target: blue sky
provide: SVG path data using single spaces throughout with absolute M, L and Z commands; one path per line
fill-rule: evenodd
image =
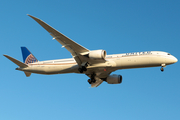
M 108 54 L 147 51 L 165 51 L 170 53 L 180 59 L 179 49 L 180 41 L 180 1 L 176 0 L 153 0 L 149 1 L 141 0 L 133 1 L 135 0 L 110 0 L 87 1 L 79 0 L 74 1 L 70 0 L 63 1 L 61 0 L 33 0 L 29 1 L 21 0 L 11 1 L 13 0 L 1 0 L 0 5 L 0 38 L 1 58 L 0 83 L 0 120 L 47 120 L 51 119 L 56 120 L 67 120 L 71 119 L 78 120 L 97 120 L 101 119 L 108 120 L 110 119 L 115 120 L 123 119 L 124 120 L 162 120 L 167 120 L 171 119 L 176 120 L 180 120 L 180 92 L 179 61 L 175 64 L 166 67 L 163 73 L 160 71 L 160 67 L 139 69 L 119 70 L 112 74 L 119 74 L 123 76 L 123 80 L 122 84 L 116 85 L 110 85 L 105 82 L 97 88 L 91 89 L 87 81 L 88 77 L 80 74 L 67 74 L 46 76 L 34 74 L 30 78 L 25 77 L 24 73 L 14 70 L 17 66 L 1 55 L 7 54 L 17 59 L 22 61 L 20 46 L 26 46 L 35 55 L 38 60 L 45 60 L 67 58 L 71 57 L 70 53 L 56 41 L 40 26 L 32 19 L 25 14 L 29 14 L 38 17 L 52 26 L 76 42 L 91 50 L 101 49 L 105 49 Z

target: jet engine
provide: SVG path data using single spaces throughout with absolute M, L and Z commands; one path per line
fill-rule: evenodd
M 100 60 L 101 59 L 105 59 L 106 55 L 106 51 L 104 50 L 93 50 L 95 51 L 90 51 L 89 54 L 89 58 L 94 59 Z
M 119 75 L 113 74 L 115 75 L 110 75 L 106 78 L 106 82 L 109 84 L 120 84 L 122 81 L 122 77 L 123 76 Z

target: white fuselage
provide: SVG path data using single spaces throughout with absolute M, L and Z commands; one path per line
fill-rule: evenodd
M 165 67 L 167 65 L 177 62 L 177 58 L 176 58 L 172 55 L 166 52 L 156 51 L 149 51 L 147 52 L 136 52 L 132 53 L 120 54 L 107 55 L 105 61 L 106 62 L 101 63 L 91 64 L 87 67 L 87 71 L 84 73 L 87 74 L 91 72 L 91 71 L 95 71 L 96 73 L 104 71 L 104 72 L 113 71 L 120 69 L 128 69 L 135 68 L 152 67 L 161 66 Z M 40 61 L 33 63 L 28 64 L 28 67 L 26 68 L 17 68 L 17 70 L 20 70 L 33 73 L 44 74 L 53 74 L 72 73 L 79 73 L 78 69 L 79 67 L 73 57 L 68 59 L 51 60 L 47 61 Z

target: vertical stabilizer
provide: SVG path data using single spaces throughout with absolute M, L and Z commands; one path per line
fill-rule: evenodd
M 27 64 L 31 63 L 38 62 L 38 61 L 30 51 L 25 47 L 21 47 L 22 54 L 24 63 Z

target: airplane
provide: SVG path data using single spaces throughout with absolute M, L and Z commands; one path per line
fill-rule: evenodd
M 85 74 L 91 79 L 88 79 L 88 83 L 90 84 L 92 88 L 94 87 L 98 87 L 101 83 L 105 81 L 109 84 L 118 84 L 122 83 L 122 77 L 121 75 L 117 75 L 115 74 L 111 75 L 111 73 L 117 70 L 122 69 L 142 68 L 149 67 L 156 67 L 161 66 L 160 70 L 163 71 L 166 66 L 177 62 L 179 60 L 178 59 L 169 53 L 160 51 L 152 51 L 138 52 L 118 54 L 107 55 L 105 50 L 90 50 L 82 46 L 75 42 L 56 30 L 46 23 L 38 18 L 35 17 L 28 14 L 28 16 L 35 20 L 38 23 L 46 30 L 50 33 L 54 40 L 55 39 L 65 48 L 70 52 L 73 58 L 43 61 L 38 61 L 36 57 L 25 47 L 21 47 L 24 62 L 22 62 L 14 58 L 7 55 L 3 55 L 7 58 L 14 63 L 19 66 L 16 70 L 19 70 L 24 72 L 27 77 L 29 77 L 32 73 L 49 75 L 54 74 L 77 73 L 81 74 Z

